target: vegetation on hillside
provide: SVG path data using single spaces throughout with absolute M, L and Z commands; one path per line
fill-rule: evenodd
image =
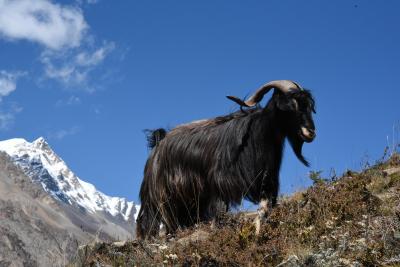
M 274 208 L 263 224 L 259 235 L 255 234 L 253 219 L 245 213 L 225 214 L 218 218 L 214 225 L 201 224 L 193 228 L 180 231 L 174 238 L 167 240 L 163 238 L 144 242 L 135 240 L 130 242 L 114 243 L 96 243 L 81 248 L 75 266 L 240 266 L 400 266 L 400 154 L 394 154 L 387 160 L 383 160 L 360 172 L 347 171 L 340 179 L 335 175 L 328 179 L 321 177 L 321 173 L 315 172 L 310 175 L 315 184 L 306 190 L 281 199 L 278 206 Z

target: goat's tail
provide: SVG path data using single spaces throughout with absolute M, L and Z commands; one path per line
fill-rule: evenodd
M 160 141 L 166 136 L 167 132 L 165 129 L 161 128 L 154 130 L 144 130 L 148 144 L 148 148 L 151 149 L 152 149 L 159 144 Z
M 155 237 L 158 235 L 161 221 L 161 217 L 156 207 L 148 203 L 142 203 L 136 222 L 136 237 L 139 239 L 146 239 L 150 237 Z

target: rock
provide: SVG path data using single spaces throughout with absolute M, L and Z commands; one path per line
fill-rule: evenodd
M 391 175 L 396 173 L 400 173 L 400 167 L 396 167 L 394 168 L 390 168 L 383 171 L 385 175 Z
M 185 246 L 189 244 L 189 243 L 201 241 L 207 240 L 210 234 L 209 233 L 202 230 L 197 230 L 192 234 L 186 237 L 184 237 L 176 241 L 178 243 Z
M 116 247 L 123 247 L 126 243 L 126 241 L 117 241 L 119 242 L 115 242 L 112 244 Z
M 253 212 L 247 212 L 243 214 L 243 217 L 247 219 L 255 219 L 257 217 L 258 213 L 259 212 L 255 211 Z
M 400 255 L 396 255 L 398 256 L 395 256 L 385 261 L 384 263 L 388 265 L 392 265 L 399 264 L 400 262 Z
M 299 260 L 297 256 L 296 255 L 293 255 L 289 256 L 287 260 L 283 262 L 276 266 L 279 267 L 300 267 L 301 265 Z

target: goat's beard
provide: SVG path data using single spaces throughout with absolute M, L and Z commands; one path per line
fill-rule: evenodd
M 310 164 L 309 163 L 304 157 L 302 154 L 302 149 L 304 142 L 301 138 L 296 135 L 294 136 L 289 136 L 288 140 L 296 156 L 305 166 L 309 167 Z

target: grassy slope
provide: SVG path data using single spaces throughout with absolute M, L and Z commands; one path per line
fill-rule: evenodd
M 180 265 L 187 266 L 359 266 L 400 266 L 400 156 L 396 154 L 387 161 L 379 163 L 359 173 L 349 171 L 338 180 L 326 182 L 320 181 L 305 191 L 282 199 L 263 224 L 260 235 L 256 236 L 252 221 L 241 214 L 221 216 L 213 229 L 208 224 L 200 225 L 193 229 L 187 229 L 179 233 L 175 239 L 167 242 L 161 239 L 148 242 L 133 241 L 121 244 L 93 244 L 82 249 L 76 266 L 103 266 L 107 265 L 116 266 Z M 393 169 L 394 173 L 386 170 Z

